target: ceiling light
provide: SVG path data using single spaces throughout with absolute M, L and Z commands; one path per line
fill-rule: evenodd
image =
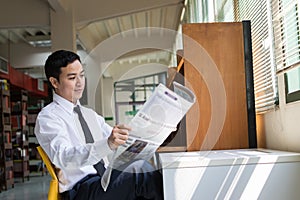
M 25 37 L 26 41 L 31 45 L 35 47 L 51 47 L 52 44 L 50 35 L 37 35 L 35 36 L 29 36 Z M 86 50 L 86 49 L 82 43 L 79 39 L 76 40 L 77 46 L 77 48 L 80 49 Z
M 50 47 L 51 45 L 51 39 L 49 35 L 38 35 L 36 36 L 28 36 L 25 38 L 29 44 L 35 47 Z

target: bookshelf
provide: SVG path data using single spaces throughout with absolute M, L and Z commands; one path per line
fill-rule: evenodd
M 29 95 L 28 106 L 28 118 L 27 122 L 29 129 L 28 139 L 29 143 L 29 159 L 30 171 L 31 175 L 41 175 L 43 176 L 46 172 L 47 174 L 46 168 L 38 152 L 37 151 L 37 146 L 39 146 L 39 144 L 34 133 L 35 124 L 37 116 L 40 111 L 44 106 L 45 105 L 45 101 L 42 97 L 30 96 Z
M 1 79 L 0 86 L 0 99 L 1 103 L 0 104 L 1 106 L 0 111 L 1 109 L 0 132 L 0 187 L 0 191 L 2 190 L 6 190 L 10 187 L 14 188 L 13 160 L 12 137 L 11 121 L 10 96 L 10 90 L 9 85 L 6 80 Z
M 30 175 L 29 166 L 29 152 L 28 133 L 29 129 L 27 123 L 27 117 L 28 113 L 27 109 L 28 93 L 26 90 L 20 90 L 16 89 L 16 90 L 11 91 L 11 110 L 12 132 L 13 154 L 14 177 L 21 177 L 24 183 L 26 176 L 29 181 L 29 173 Z

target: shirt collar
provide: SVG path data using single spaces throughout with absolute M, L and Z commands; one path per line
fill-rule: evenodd
M 53 101 L 60 105 L 60 107 L 61 105 L 63 109 L 70 114 L 74 113 L 73 112 L 74 104 L 71 102 L 67 100 L 59 95 L 55 93 L 53 95 Z M 76 104 L 77 105 L 81 105 L 79 101 L 79 99 Z

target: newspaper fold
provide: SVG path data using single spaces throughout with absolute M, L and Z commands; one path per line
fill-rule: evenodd
M 177 125 L 195 102 L 195 96 L 193 92 L 186 87 L 176 82 L 173 81 L 174 91 L 168 89 L 165 85 L 161 84 L 157 86 L 152 94 L 130 122 L 129 125 L 132 129 L 129 134 L 129 138 L 125 144 L 118 147 L 113 156 L 101 180 L 101 184 L 104 190 L 106 191 L 110 181 L 112 169 L 117 169 L 121 166 L 136 159 L 150 160 L 159 146 L 163 143 L 170 133 L 176 130 Z

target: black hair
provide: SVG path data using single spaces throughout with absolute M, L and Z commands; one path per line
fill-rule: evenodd
M 79 60 L 77 61 L 81 62 L 79 55 L 73 52 L 65 50 L 58 50 L 54 52 L 49 56 L 48 56 L 47 60 L 46 60 L 44 68 L 46 77 L 51 87 L 54 89 L 52 85 L 49 80 L 51 76 L 52 77 L 56 78 L 59 82 L 59 76 L 61 73 L 61 69 L 62 67 L 66 67 L 67 65 L 72 63 L 76 60 Z

